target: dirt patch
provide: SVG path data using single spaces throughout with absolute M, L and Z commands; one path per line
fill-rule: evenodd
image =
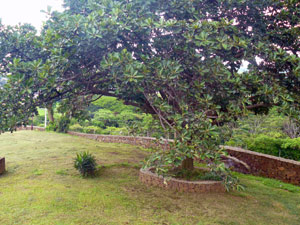
M 117 152 L 108 152 L 109 154 L 114 155 L 119 155 L 121 153 Z

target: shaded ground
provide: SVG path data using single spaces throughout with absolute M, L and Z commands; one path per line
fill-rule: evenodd
M 108 144 L 62 134 L 42 132 L 22 131 L 16 133 L 0 135 L 0 156 L 6 156 L 8 173 L 0 177 L 0 224 L 67 224 L 176 224 L 254 224 L 279 224 L 300 225 L 300 188 L 274 180 L 238 174 L 243 184 L 247 186 L 246 191 L 221 194 L 203 194 L 181 193 L 146 187 L 138 181 L 138 162 L 146 156 L 148 152 L 137 147 L 123 144 Z M 99 164 L 107 167 L 101 170 L 99 176 L 93 179 L 82 179 L 73 167 L 73 160 L 76 153 L 87 150 L 95 155 Z

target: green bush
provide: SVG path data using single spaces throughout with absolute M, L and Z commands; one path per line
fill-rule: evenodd
M 67 133 L 69 129 L 70 121 L 70 119 L 65 116 L 62 116 L 58 121 L 58 132 L 63 133 Z
M 55 122 L 51 122 L 47 125 L 46 130 L 49 131 L 56 131 L 58 127 L 56 123 Z
M 300 138 L 295 138 L 293 139 L 289 138 L 285 138 L 287 139 L 282 139 L 284 140 L 281 146 L 281 149 L 280 156 L 288 159 L 292 159 L 295 160 L 300 161 Z
M 84 127 L 83 130 L 84 133 L 99 134 L 101 134 L 102 130 L 101 128 L 94 126 L 87 126 L 89 127 Z
M 128 133 L 127 129 L 124 127 L 120 128 L 114 127 L 108 127 L 105 129 L 99 128 L 101 127 L 94 126 L 90 126 L 84 127 L 79 124 L 75 124 L 71 126 L 70 125 L 69 130 L 73 131 L 87 133 L 92 134 L 96 134 L 113 135 L 127 135 Z
M 295 160 L 299 161 L 300 159 L 300 138 L 290 139 L 292 138 L 279 138 L 273 137 L 266 135 L 262 134 L 250 139 L 246 140 L 248 148 L 248 149 L 254 151 L 267 154 Z
M 91 125 L 96 126 L 100 128 L 104 128 L 103 129 L 106 127 L 103 121 L 91 120 Z
M 124 127 L 120 128 L 114 127 L 107 127 L 106 129 L 102 130 L 101 134 L 108 135 L 127 135 L 128 133 L 127 129 Z
M 84 128 L 79 124 L 73 124 L 75 125 L 71 125 L 69 128 L 69 130 L 77 132 L 83 132 Z
M 276 156 L 280 156 L 281 148 L 282 143 L 283 143 L 282 139 L 278 138 L 274 138 L 263 134 L 261 135 L 256 136 L 258 137 L 248 139 L 247 141 L 248 143 L 248 149 L 254 151 L 267 154 Z
M 74 167 L 79 171 L 82 176 L 87 177 L 85 176 L 90 176 L 95 174 L 97 168 L 97 164 L 94 156 L 88 152 L 83 152 L 81 153 L 77 153 L 76 157 L 74 161 Z

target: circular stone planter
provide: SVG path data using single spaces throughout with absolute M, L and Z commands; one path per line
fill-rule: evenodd
M 142 169 L 140 170 L 139 177 L 140 181 L 148 186 L 157 186 L 165 189 L 178 191 L 182 192 L 205 193 L 226 192 L 226 190 L 221 181 L 187 181 L 173 178 L 169 179 L 164 179 L 164 177 L 156 174 L 151 171 L 151 167 L 147 169 Z

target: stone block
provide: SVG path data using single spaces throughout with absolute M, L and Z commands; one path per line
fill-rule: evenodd
M 3 174 L 5 171 L 5 158 L 0 158 L 0 174 Z

